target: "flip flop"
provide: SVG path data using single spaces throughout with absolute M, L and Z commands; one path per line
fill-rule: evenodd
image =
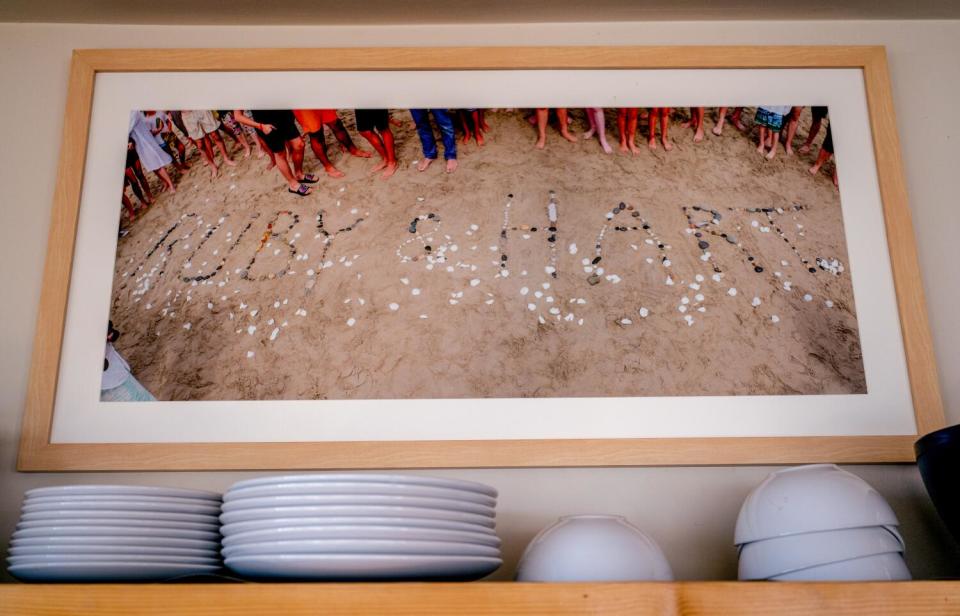
M 288 188 L 288 192 L 300 196 L 308 196 L 310 189 L 306 184 L 300 184 L 296 191 Z
M 313 184 L 318 182 L 319 180 L 317 177 L 311 174 L 305 174 L 303 178 L 299 180 L 302 184 Z

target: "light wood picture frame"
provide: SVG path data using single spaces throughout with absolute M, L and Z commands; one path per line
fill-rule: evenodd
M 912 462 L 915 438 L 945 425 L 938 380 L 905 184 L 885 50 L 874 46 L 810 47 L 672 46 L 651 47 L 250 49 L 78 50 L 73 55 L 58 171 L 17 468 L 22 471 L 199 470 L 668 465 Z M 72 273 L 96 77 L 108 73 L 228 71 L 398 71 L 704 69 L 802 69 L 846 68 L 862 71 L 890 261 L 916 427 L 915 434 L 876 435 L 677 438 L 619 438 L 400 440 L 293 442 L 69 443 L 51 441 L 69 295 Z

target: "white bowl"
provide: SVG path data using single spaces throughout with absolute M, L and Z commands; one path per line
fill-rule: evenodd
M 374 505 L 419 507 L 472 513 L 491 517 L 495 515 L 495 509 L 485 505 L 441 498 L 432 498 L 397 495 L 359 494 L 306 494 L 304 495 L 282 495 L 235 499 L 224 504 L 222 508 L 223 512 L 237 511 L 254 508 L 269 507 L 348 505 Z
M 245 532 L 279 529 L 290 527 L 384 526 L 394 526 L 413 527 L 425 529 L 442 529 L 482 534 L 492 537 L 496 536 L 491 525 L 429 518 L 392 516 L 387 517 L 369 516 L 341 516 L 269 517 L 224 523 L 220 528 L 221 534 L 226 537 Z
M 334 539 L 302 540 L 248 543 L 226 547 L 221 551 L 225 558 L 261 555 L 296 554 L 363 554 L 367 553 L 384 554 L 420 554 L 500 557 L 500 550 L 492 546 L 454 542 L 401 540 Z
M 493 497 L 497 497 L 497 490 L 482 483 L 462 480 L 418 475 L 362 473 L 328 473 L 324 474 L 314 474 L 267 476 L 241 481 L 232 485 L 229 491 L 255 486 L 295 483 L 334 482 L 372 482 L 406 484 L 442 487 L 479 493 Z
M 376 494 L 439 498 L 470 502 L 492 507 L 496 505 L 496 498 L 482 493 L 452 488 L 412 484 L 363 481 L 325 481 L 323 482 L 302 482 L 280 483 L 268 485 L 257 485 L 229 490 L 224 496 L 224 502 L 230 502 L 242 498 L 293 495 L 355 494 L 360 495 Z
M 485 533 L 431 528 L 391 525 L 313 525 L 303 526 L 275 527 L 232 534 L 222 539 L 222 544 L 226 547 L 250 543 L 269 541 L 312 540 L 329 539 L 377 539 L 460 542 L 499 547 L 501 543 L 497 535 Z
M 819 565 L 880 554 L 903 551 L 903 546 L 899 537 L 882 526 L 810 533 L 774 538 L 741 545 L 739 560 L 738 575 L 739 580 L 760 580 Z
M 644 533 L 619 516 L 597 515 L 565 516 L 538 534 L 528 546 L 518 565 L 517 580 L 553 582 L 578 581 L 669 581 L 673 579 L 671 567 L 657 544 Z
M 771 474 L 749 494 L 742 507 L 736 525 L 734 544 L 739 545 L 771 538 L 813 532 L 874 526 L 899 525 L 896 516 L 884 498 L 867 483 L 858 477 L 831 464 L 819 464 L 784 469 Z
M 821 565 L 784 574 L 769 579 L 777 581 L 904 581 L 913 579 L 900 552 L 882 554 Z
M 443 509 L 377 505 L 322 505 L 318 506 L 263 507 L 224 512 L 220 517 L 221 523 L 226 524 L 259 519 L 293 517 L 352 517 L 361 518 L 366 516 L 381 517 L 413 517 L 470 523 L 493 528 L 496 523 L 493 516 Z
M 93 495 L 136 495 L 170 497 L 190 498 L 217 501 L 221 500 L 221 494 L 213 492 L 199 490 L 150 486 L 124 485 L 90 485 L 73 485 L 42 487 L 29 490 L 24 494 L 28 498 L 56 496 Z

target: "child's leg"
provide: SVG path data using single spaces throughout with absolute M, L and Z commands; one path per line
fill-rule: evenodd
M 656 140 L 656 123 L 659 116 L 659 108 L 650 108 L 648 114 L 648 147 L 651 149 L 657 149 Z
M 305 150 L 305 144 L 302 137 L 298 137 L 287 142 L 286 146 L 290 151 L 290 158 L 291 166 L 295 176 L 299 180 L 304 178 L 303 165 Z
M 703 128 L 704 112 L 704 107 L 698 107 L 693 110 L 694 127 L 695 133 L 694 138 L 694 142 L 699 142 L 703 140 L 704 136 Z
M 628 150 L 627 145 L 627 130 L 626 126 L 627 120 L 627 108 L 617 108 L 617 125 L 619 141 L 619 148 L 621 152 L 625 152 Z
M 134 163 L 133 169 L 134 179 L 141 187 L 146 197 L 145 203 L 152 204 L 154 196 L 144 173 L 141 163 L 138 158 Z
M 776 154 L 779 142 L 780 131 L 769 130 L 770 136 L 770 149 L 766 156 L 767 160 L 772 160 Z
M 490 128 L 485 119 L 485 109 L 481 108 L 477 110 L 479 126 L 483 132 L 489 132 Z
M 369 158 L 372 156 L 369 152 L 362 150 L 355 145 L 349 135 L 339 117 L 335 122 L 327 124 L 334 133 L 339 143 L 343 145 L 351 155 L 363 158 Z
M 478 146 L 484 146 L 484 140 L 483 131 L 488 129 L 484 128 L 484 123 L 482 120 L 482 110 L 476 108 L 471 114 L 474 130 L 475 140 Z
M 175 193 L 176 191 L 175 187 L 171 178 L 165 167 L 161 167 L 154 172 L 160 177 L 166 187 L 171 193 Z
M 631 108 L 627 110 L 626 127 L 628 137 L 627 140 L 627 148 L 634 154 L 639 153 L 635 141 L 635 137 L 638 127 L 638 108 Z
M 607 141 L 605 133 L 605 123 L 604 108 L 594 108 L 592 111 L 593 119 L 592 123 L 596 130 L 601 145 L 605 153 L 609 154 L 612 153 L 612 149 Z
M 665 150 L 668 151 L 672 150 L 673 146 L 668 139 L 668 128 L 670 108 L 669 107 L 660 108 L 660 115 L 659 119 L 661 135 L 661 142 Z
M 736 128 L 742 132 L 745 132 L 747 129 L 741 120 L 742 110 L 743 112 L 743 107 L 735 107 L 731 115 L 731 121 Z
M 125 191 L 122 194 L 122 203 L 127 212 L 128 220 L 132 222 L 135 217 L 135 209 L 132 203 L 127 195 Z
M 535 115 L 535 123 L 537 128 L 538 136 L 535 147 L 542 150 L 545 147 L 546 133 L 546 128 L 548 119 L 549 109 L 545 108 L 537 108 Z
M 585 109 L 589 127 L 587 131 L 583 135 L 583 139 L 591 139 L 596 132 L 596 127 L 594 113 L 595 108 L 587 108 Z
M 765 126 L 761 125 L 759 129 L 759 143 L 757 149 L 761 154 L 765 152 L 765 150 L 767 139 L 767 129 Z
M 368 130 L 366 131 L 360 131 L 360 134 L 370 143 L 381 159 L 370 171 L 371 174 L 381 170 L 387 166 L 387 155 L 383 141 L 380 136 L 373 130 Z
M 556 109 L 561 135 L 570 142 L 576 143 L 576 139 L 569 131 L 569 116 L 566 108 L 558 108 Z
M 799 149 L 799 152 L 806 153 L 811 150 L 812 143 L 821 129 L 823 120 L 819 116 L 813 120 L 807 137 Z
M 232 160 L 227 152 L 225 144 L 222 138 L 217 131 L 215 131 L 207 135 L 215 143 L 223 158 L 224 164 L 231 166 L 235 166 L 236 163 Z M 212 156 L 212 150 L 211 152 L 211 158 Z
M 392 176 L 398 168 L 398 164 L 395 149 L 394 136 L 388 125 L 380 132 L 387 158 L 387 165 L 380 177 L 386 179 Z
M 324 132 L 322 127 L 315 132 L 310 134 L 310 144 L 313 152 L 323 167 L 325 171 L 330 177 L 337 178 L 344 177 L 344 173 L 337 169 L 328 156 L 326 150 L 326 146 Z
M 785 151 L 787 155 L 792 155 L 793 153 L 792 143 L 798 127 L 800 116 L 803 108 L 796 106 L 792 108 L 788 118 L 787 129 L 785 132 Z
M 467 144 L 470 140 L 472 136 L 472 132 L 468 116 L 470 112 L 463 110 L 457 110 L 457 116 L 460 122 L 463 133 L 462 144 Z
M 212 150 L 206 137 L 204 137 L 193 141 L 201 155 L 201 158 L 205 164 L 211 168 L 211 178 L 216 178 L 219 172 L 219 167 L 213 157 Z
M 712 130 L 713 134 L 717 136 L 721 136 L 726 117 L 726 113 L 729 107 L 718 107 L 718 115 L 716 123 Z
M 818 154 L 817 158 L 813 166 L 808 170 L 812 175 L 816 175 L 819 171 L 824 163 L 828 161 L 832 155 L 829 151 L 821 147 Z

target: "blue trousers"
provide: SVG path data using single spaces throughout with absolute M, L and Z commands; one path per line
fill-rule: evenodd
M 444 151 L 444 159 L 448 160 L 457 158 L 454 123 L 450 113 L 445 109 L 411 109 L 410 111 L 416 126 L 425 158 L 430 159 L 436 159 L 438 155 L 437 145 L 432 126 L 429 119 L 431 113 L 440 130 Z

